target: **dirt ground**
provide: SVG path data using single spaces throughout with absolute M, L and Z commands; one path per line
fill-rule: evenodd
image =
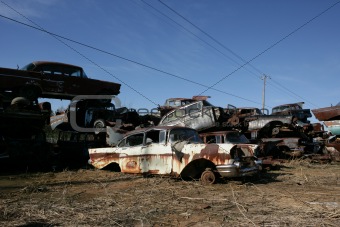
M 225 180 L 213 185 L 204 186 L 198 181 L 186 181 L 159 176 L 147 177 L 126 174 L 107 171 L 90 169 L 73 171 L 28 173 L 0 173 L 0 226 L 340 226 L 340 164 L 314 164 L 304 161 L 291 161 L 282 165 L 278 169 L 266 171 L 258 178 L 253 178 Z

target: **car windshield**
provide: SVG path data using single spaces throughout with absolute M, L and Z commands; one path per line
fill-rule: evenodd
M 21 70 L 32 71 L 35 67 L 36 66 L 32 63 L 31 63 L 27 65 L 26 65 L 19 70 Z
M 280 106 L 276 107 L 272 109 L 272 113 L 275 113 L 284 111 L 289 109 L 289 106 Z
M 294 110 L 299 110 L 303 108 L 300 105 L 296 104 L 292 104 L 290 105 L 284 105 L 275 107 L 272 109 L 272 113 L 283 112 L 283 111 Z

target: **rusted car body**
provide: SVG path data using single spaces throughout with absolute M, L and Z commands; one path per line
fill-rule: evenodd
M 340 135 L 340 120 L 334 120 L 330 121 L 325 121 L 323 122 L 327 127 L 330 132 L 334 135 Z
M 263 114 L 260 109 L 253 107 L 235 107 L 231 105 L 228 105 L 228 106 L 225 110 L 226 113 L 230 115 L 230 118 L 227 120 L 228 126 L 232 128 L 244 130 L 245 129 L 248 127 L 248 121 L 246 121 L 246 118 L 251 116 L 262 115 L 264 115 Z
M 268 151 L 266 151 L 271 153 L 265 155 L 275 156 L 278 158 L 285 158 L 300 157 L 305 153 L 306 145 L 307 145 L 305 141 L 301 141 L 301 138 L 297 137 L 291 137 L 287 138 L 265 138 L 261 139 L 262 144 L 263 143 L 275 143 L 276 147 L 275 153 Z
M 340 136 L 333 136 L 328 139 L 327 140 L 325 144 L 325 148 L 327 152 L 324 152 L 328 154 L 329 154 L 332 161 L 335 161 L 340 162 Z
M 299 102 L 297 103 L 285 104 L 277 106 L 272 108 L 272 115 L 290 115 L 294 117 L 298 121 L 300 121 L 304 123 L 310 123 L 310 121 L 306 120 L 311 117 L 312 117 L 312 115 L 310 111 L 310 109 L 303 109 L 303 106 L 304 102 Z
M 279 133 L 281 127 L 285 125 L 292 125 L 294 121 L 293 120 L 293 116 L 289 115 L 277 115 L 279 116 L 271 115 L 259 115 L 255 116 L 247 117 L 246 119 L 248 122 L 248 129 L 247 129 L 251 134 L 251 138 L 254 139 L 260 139 L 264 137 L 270 137 L 274 136 Z
M 321 121 L 340 120 L 340 104 L 339 102 L 336 106 L 326 107 L 322 108 L 314 109 L 311 110 L 316 118 L 320 121 Z
M 256 165 L 261 166 L 261 160 L 254 159 L 254 156 L 258 148 L 258 144 L 251 144 L 249 140 L 245 136 L 245 135 L 234 130 L 232 131 L 218 131 L 203 133 L 199 134 L 201 138 L 205 144 L 216 144 L 221 147 L 225 147 L 227 143 L 229 146 L 227 147 L 232 155 L 237 153 L 238 158 L 243 159 L 243 162 L 248 162 L 248 165 L 251 165 L 251 162 L 255 161 Z M 225 169 L 224 171 L 228 171 L 233 172 L 237 171 L 237 169 L 231 167 L 230 165 L 229 170 Z
M 197 101 L 205 101 L 211 96 L 194 96 L 191 98 L 168 98 L 165 102 L 163 106 L 159 106 L 158 109 L 160 113 L 160 117 L 162 117 L 167 113 L 182 106 L 184 106 Z M 210 103 L 209 105 L 211 105 Z
M 312 111 L 315 116 L 319 121 L 323 121 L 323 122 L 327 127 L 330 132 L 334 135 L 340 135 L 340 104 L 339 102 L 336 106 L 326 107 L 325 108 L 313 109 Z
M 197 101 L 180 107 L 169 112 L 163 116 L 158 125 L 163 126 L 178 126 L 189 127 L 199 131 L 221 127 L 223 122 L 227 121 L 226 120 L 223 108 L 213 106 L 205 101 Z
M 68 168 L 80 168 L 86 166 L 89 158 L 88 153 L 88 148 L 93 147 L 98 147 L 103 145 L 97 137 L 99 136 L 92 133 L 84 133 L 73 131 L 59 131 L 58 136 L 57 143 L 53 145 L 53 158 L 54 166 L 61 169 Z
M 201 178 L 203 182 L 214 183 L 217 176 L 224 177 L 236 177 L 255 174 L 259 171 L 260 165 L 254 161 L 254 157 L 250 151 L 241 152 L 235 148 L 235 144 L 203 144 L 196 130 L 190 128 L 174 126 L 156 126 L 133 131 L 129 133 L 119 142 L 117 147 L 99 148 L 89 149 L 90 158 L 89 163 L 95 167 L 101 169 L 109 165 L 113 165 L 115 170 L 127 173 L 146 174 L 162 174 L 185 178 Z
M 30 161 L 43 163 L 48 156 L 48 147 L 46 143 L 46 136 L 44 130 L 44 128 L 49 122 L 51 112 L 49 103 L 42 104 L 40 105 L 29 101 L 29 100 L 22 97 L 17 97 L 8 105 L 4 105 L 4 108 L 1 108 L 0 113 L 0 134 L 2 146 L 5 150 L 0 153 L 7 153 L 10 158 L 17 161 L 32 162 Z
M 200 133 L 200 136 L 205 143 L 216 143 L 220 145 L 221 143 L 234 144 L 234 151 L 239 150 L 240 153 L 249 154 L 255 155 L 258 161 L 265 165 L 271 165 L 277 162 L 281 162 L 286 159 L 289 158 L 301 157 L 305 153 L 308 148 L 308 144 L 307 141 L 300 137 L 276 138 L 264 138 L 259 141 L 255 144 L 251 143 L 245 136 L 245 135 L 236 131 L 216 131 L 218 132 Z
M 0 92 L 6 92 L 10 91 L 14 97 L 18 96 L 22 96 L 33 100 L 39 97 L 46 98 L 50 98 L 71 99 L 78 95 L 97 95 L 101 94 L 110 95 L 117 95 L 120 91 L 120 84 L 93 79 L 88 78 L 84 71 L 81 67 L 63 63 L 41 61 L 37 61 L 31 63 L 20 69 L 0 68 Z
M 62 129 L 65 127 L 71 129 L 72 127 L 70 119 L 73 117 L 75 118 L 75 122 L 79 128 L 104 128 L 107 126 L 125 129 L 126 130 L 132 130 L 138 126 L 142 123 L 142 119 L 135 110 L 124 107 L 118 108 L 116 109 L 114 104 L 110 103 L 101 103 L 96 100 L 86 99 L 88 100 L 81 100 L 72 102 L 71 104 L 65 112 L 59 115 L 51 116 L 51 123 L 50 125 L 52 130 L 57 128 Z M 119 127 L 116 125 L 119 120 L 120 125 Z M 75 131 L 78 128 L 74 128 Z

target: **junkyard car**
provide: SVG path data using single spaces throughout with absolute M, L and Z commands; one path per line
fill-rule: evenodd
M 85 100 L 80 100 L 72 102 L 68 108 L 65 112 L 51 117 L 51 123 L 50 125 L 52 130 L 56 129 L 56 128 L 64 130 L 65 127 L 70 129 L 74 127 L 70 124 L 73 116 L 78 127 L 83 128 L 104 128 L 107 126 L 119 128 L 116 122 L 120 122 L 120 128 L 123 128 L 127 130 L 131 130 L 141 124 L 141 120 L 139 115 L 135 110 L 122 107 L 116 109 L 114 103 L 101 103 L 96 100 L 87 99 Z
M 227 121 L 229 127 L 234 128 L 240 129 L 242 130 L 246 129 L 247 126 L 248 128 L 248 122 L 244 120 L 248 117 L 251 116 L 263 115 L 260 109 L 253 107 L 239 107 L 237 108 L 229 104 L 225 111 L 227 113 L 231 116 L 230 117 Z
M 183 126 L 192 128 L 198 131 L 209 130 L 220 128 L 223 126 L 222 122 L 226 122 L 229 116 L 226 116 L 223 108 L 219 107 L 215 107 L 205 100 L 197 101 L 180 107 L 169 112 L 163 116 L 158 125 L 169 126 Z
M 80 168 L 86 166 L 89 158 L 87 149 L 90 147 L 97 147 L 103 145 L 97 135 L 89 133 L 84 133 L 72 131 L 59 131 L 57 142 L 53 147 L 53 155 L 54 155 L 53 159 L 55 166 L 62 168 Z
M 10 91 L 15 96 L 22 96 L 31 99 L 35 99 L 39 97 L 46 98 L 52 98 L 71 99 L 78 95 L 117 95 L 120 91 L 120 84 L 93 79 L 88 78 L 84 71 L 81 67 L 64 63 L 40 61 L 36 61 L 29 64 L 19 70 L 7 68 L 0 68 L 0 92 Z
M 191 98 L 168 98 L 163 106 L 159 106 L 158 109 L 160 111 L 160 115 L 162 118 L 165 114 L 174 109 L 176 109 L 182 106 L 184 106 L 197 101 L 206 101 L 206 103 L 208 103 L 206 100 L 211 97 L 209 96 L 194 96 Z M 211 105 L 210 103 L 209 105 Z
M 49 122 L 51 108 L 51 104 L 47 102 L 39 104 L 34 103 L 22 97 L 18 97 L 13 99 L 9 106 L 3 105 L 4 108 L 0 108 L 0 143 L 2 143 L 2 147 L 11 159 L 18 161 L 18 160 L 26 162 L 41 162 L 36 164 L 44 164 L 45 160 L 48 156 L 46 140 L 46 135 L 43 129 Z
M 305 102 L 301 102 L 297 103 L 287 104 L 277 106 L 272 108 L 272 115 L 291 115 L 298 120 L 304 123 L 310 123 L 310 121 L 306 120 L 311 117 L 312 117 L 312 115 L 310 111 L 310 109 L 303 109 L 302 107 L 304 103 Z
M 254 160 L 251 152 L 240 152 L 236 149 L 234 144 L 204 144 L 201 140 L 196 130 L 187 127 L 171 126 L 155 126 L 153 127 L 136 130 L 130 132 L 119 142 L 117 147 L 97 148 L 89 149 L 90 158 L 89 163 L 95 167 L 101 169 L 109 166 L 115 170 L 127 173 L 154 174 L 162 174 L 185 178 L 194 179 L 201 178 L 202 182 L 207 183 L 214 183 L 217 177 L 237 177 L 255 174 L 259 172 L 260 166 Z

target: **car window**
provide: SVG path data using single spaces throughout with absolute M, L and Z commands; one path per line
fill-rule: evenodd
M 190 114 L 196 113 L 200 111 L 201 111 L 202 107 L 202 102 L 199 102 L 192 104 L 186 107 L 185 110 L 186 108 L 186 114 L 188 115 L 192 115 Z
M 211 143 L 216 143 L 216 137 L 214 136 L 207 136 L 206 139 L 206 143 L 210 144 Z
M 170 112 L 166 115 L 162 121 L 163 122 L 169 122 L 177 120 L 179 118 L 181 118 L 185 116 L 185 110 L 183 109 L 177 109 L 177 110 Z
M 125 142 L 125 146 L 142 146 L 143 144 L 144 134 L 142 133 L 138 134 L 132 135 L 128 137 L 127 137 Z
M 195 143 L 200 143 L 202 142 L 198 134 L 195 130 L 187 129 L 172 129 L 170 133 L 170 142 L 172 143 L 178 141 L 189 141 Z
M 42 72 L 46 74 L 59 75 L 70 76 L 79 77 L 83 77 L 87 78 L 86 74 L 85 74 L 81 68 L 69 66 L 53 64 L 44 64 L 36 66 L 32 63 L 22 68 L 22 70 L 29 70 L 38 72 Z
M 211 136 L 206 136 L 206 143 L 210 144 L 213 143 L 223 143 L 223 137 L 220 135 L 209 135 Z
M 249 143 L 249 140 L 242 134 L 240 134 L 237 132 L 233 133 L 228 133 L 226 137 L 226 142 L 233 143 Z
M 176 107 L 182 106 L 181 105 L 181 101 L 179 100 L 170 100 L 169 102 L 169 106 Z
M 255 113 L 259 115 L 262 115 L 262 113 L 260 109 L 255 109 Z
M 166 131 L 164 130 L 151 130 L 146 133 L 146 144 L 152 143 L 156 143 L 165 144 L 166 135 Z

